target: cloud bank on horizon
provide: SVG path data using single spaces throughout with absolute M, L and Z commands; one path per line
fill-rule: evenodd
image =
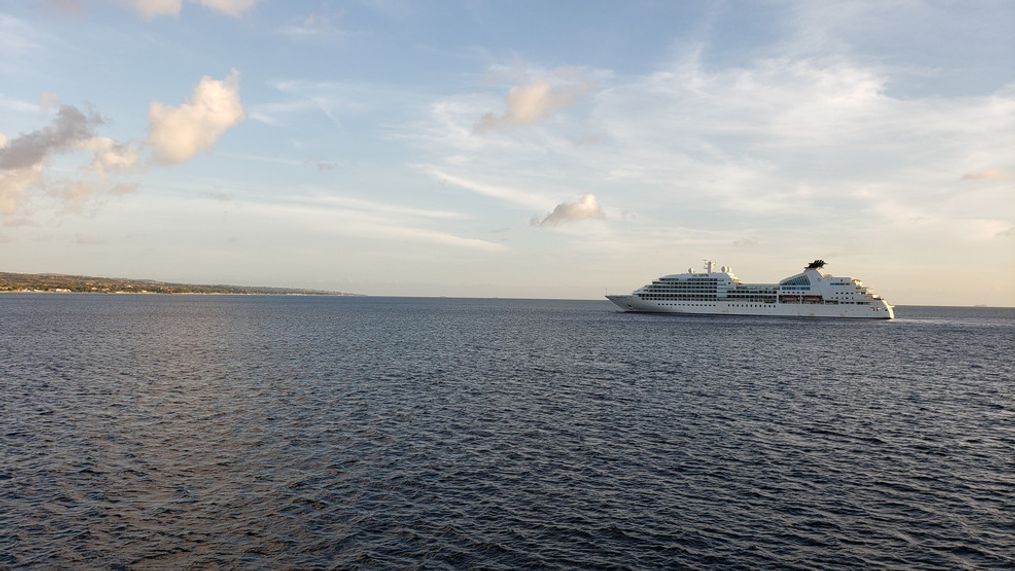
M 703 257 L 720 257 L 754 279 L 775 279 L 807 258 L 826 257 L 840 270 L 859 274 L 902 303 L 1015 303 L 1015 91 L 1015 7 L 988 2 L 973 10 L 922 2 L 895 4 L 786 3 L 612 6 L 576 12 L 567 6 L 534 3 L 525 9 L 549 25 L 543 30 L 512 19 L 507 6 L 474 3 L 436 13 L 409 2 L 363 2 L 335 8 L 261 0 L 112 0 L 103 4 L 59 2 L 60 9 L 37 11 L 10 5 L 0 19 L 0 158 L 0 266 L 29 271 L 61 271 L 277 284 L 275 268 L 301 286 L 402 294 L 595 297 L 603 286 L 624 290 Z M 973 272 L 974 291 L 941 286 L 936 276 L 958 266 Z M 89 73 L 87 62 L 105 62 L 101 82 Z M 168 245 L 164 235 L 187 237 Z M 582 286 L 565 285 L 580 274 Z

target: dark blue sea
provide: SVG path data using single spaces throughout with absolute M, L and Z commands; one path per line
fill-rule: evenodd
M 559 301 L 302 297 L 55 295 L 0 294 L 0 568 L 346 568 L 350 567 L 519 568 L 802 567 L 1009 567 L 1015 566 L 1015 309 L 898 307 L 895 322 L 622 314 L 606 301 Z

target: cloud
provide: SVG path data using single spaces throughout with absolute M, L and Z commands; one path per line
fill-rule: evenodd
M 395 119 L 391 114 L 399 108 L 404 107 L 419 96 L 404 90 L 366 83 L 295 80 L 272 80 L 269 85 L 284 96 L 285 100 L 258 104 L 250 107 L 250 116 L 254 120 L 271 125 L 285 125 L 289 116 L 312 112 L 321 113 L 339 127 L 345 117 L 360 116 L 376 112 L 378 122 L 389 122 Z
M 324 6 L 321 8 L 279 29 L 278 33 L 292 40 L 304 40 L 330 38 L 336 37 L 340 38 L 348 35 L 335 23 L 342 15 L 341 11 Z
M 410 16 L 414 13 L 413 4 L 410 0 L 360 0 L 360 3 L 373 10 L 380 13 L 386 17 L 394 19 L 403 19 Z
M 76 212 L 81 212 L 89 198 L 100 190 L 99 187 L 87 182 L 81 181 L 67 181 L 51 186 L 48 190 L 51 195 L 60 199 L 63 203 L 66 209 Z
M 47 190 L 50 195 L 60 200 L 66 210 L 80 213 L 84 211 L 93 196 L 102 194 L 116 196 L 130 194 L 137 191 L 137 185 L 132 183 L 102 184 L 78 180 L 80 181 L 63 181 L 49 186 Z
M 327 171 L 334 170 L 338 165 L 335 161 L 318 160 L 314 160 L 308 159 L 303 162 L 307 165 L 314 167 L 320 171 Z
M 164 16 L 180 16 L 184 0 L 120 0 L 125 4 L 139 13 L 144 19 L 149 20 Z M 239 17 L 256 4 L 256 0 L 191 0 L 206 8 L 234 18 Z
M 570 85 L 554 88 L 548 81 L 542 80 L 530 84 L 512 87 L 507 95 L 506 104 L 506 111 L 502 114 L 487 113 L 475 124 L 474 131 L 480 133 L 504 126 L 521 126 L 535 123 L 557 110 L 571 105 L 580 94 L 587 90 L 588 85 Z
M 36 38 L 37 34 L 33 28 L 23 21 L 6 14 L 0 13 L 0 54 L 7 57 L 36 48 L 39 44 Z
M 586 194 L 577 202 L 572 203 L 564 202 L 557 205 L 551 212 L 541 219 L 533 219 L 531 225 L 536 226 L 555 226 L 584 220 L 601 219 L 606 217 L 594 194 Z
M 996 237 L 1007 238 L 1015 238 L 1015 225 L 1004 230 L 1000 231 L 996 233 Z
M 280 125 L 280 116 L 308 111 L 319 111 L 337 124 L 338 120 L 333 111 L 331 102 L 325 98 L 317 97 L 302 99 L 297 99 L 280 102 L 262 104 L 255 106 L 251 109 L 250 117 L 256 121 L 270 125 Z
M 63 202 L 66 209 L 79 212 L 90 197 L 98 193 L 122 194 L 136 187 L 120 183 L 110 185 L 105 182 L 109 174 L 133 166 L 138 160 L 138 150 L 135 145 L 121 144 L 110 138 L 96 135 L 95 130 L 103 121 L 99 114 L 83 111 L 71 105 L 61 105 L 49 126 L 10 139 L 0 133 L 0 215 L 9 216 L 18 211 L 33 189 L 39 189 Z M 53 155 L 80 150 L 91 151 L 92 160 L 85 170 L 101 176 L 101 183 L 86 181 L 61 181 L 54 183 L 47 183 L 46 170 L 49 160 Z
M 256 0 L 197 0 L 200 5 L 231 17 L 237 18 L 250 9 L 256 4 Z
M 459 212 L 411 207 L 344 196 L 320 196 L 307 201 L 314 205 L 381 215 L 387 218 L 398 216 L 409 218 L 447 219 L 461 219 L 467 217 Z
M 424 171 L 440 181 L 492 198 L 514 205 L 541 211 L 550 204 L 549 200 L 537 195 L 507 187 L 488 184 L 468 179 L 460 176 L 452 175 L 433 167 L 425 167 Z
M 0 151 L 0 170 L 10 170 L 31 167 L 44 161 L 50 153 L 70 150 L 91 138 L 94 133 L 94 128 L 102 122 L 101 118 L 94 114 L 89 115 L 72 106 L 62 105 L 59 110 L 52 124 L 45 128 L 25 134 L 7 142 Z
M 151 103 L 149 109 L 149 142 L 156 151 L 158 159 L 165 163 L 178 163 L 188 161 L 199 153 L 208 149 L 228 130 L 244 118 L 244 110 L 238 93 L 238 73 L 234 70 L 223 80 L 216 80 L 204 75 L 195 88 L 191 98 L 178 107 L 171 107 L 158 102 Z
M 93 159 L 87 168 L 103 177 L 112 171 L 128 169 L 132 167 L 138 162 L 139 152 L 136 146 L 117 142 L 107 137 L 101 137 L 97 136 L 83 142 L 81 146 L 93 152 Z
M 990 180 L 998 180 L 1006 178 L 1007 174 L 1003 169 L 997 168 L 989 168 L 984 170 L 968 172 L 962 175 L 960 180 L 967 181 Z
M 20 207 L 28 190 L 41 182 L 43 178 L 42 162 L 35 165 L 6 171 L 0 170 L 0 215 L 8 216 L 14 214 Z
M 82 0 L 47 0 L 46 3 L 49 8 L 65 14 L 76 15 L 82 13 L 84 8 L 82 4 Z
M 416 226 L 412 219 L 421 218 L 445 217 L 440 213 L 350 198 L 330 197 L 324 199 L 308 200 L 310 204 L 276 203 L 247 204 L 245 211 L 259 213 L 275 218 L 286 218 L 297 221 L 302 229 L 315 229 L 324 233 L 346 236 L 397 241 L 408 245 L 433 244 L 486 252 L 501 252 L 507 250 L 506 245 L 481 239 L 465 237 L 439 230 Z M 335 208 L 321 208 L 324 204 Z
M 145 19 L 150 20 L 162 16 L 179 16 L 182 6 L 182 0 L 123 0 L 124 3 L 139 13 Z
M 135 183 L 125 182 L 115 184 L 106 188 L 106 192 L 112 195 L 121 195 L 132 194 L 138 191 L 140 187 Z
M 20 113 L 34 113 L 40 111 L 40 104 L 18 99 L 0 96 L 0 110 L 8 110 Z
M 41 186 L 44 182 L 45 164 L 51 154 L 74 150 L 94 137 L 94 128 L 101 123 L 101 118 L 94 114 L 87 114 L 72 106 L 65 105 L 60 107 L 51 125 L 38 130 L 23 134 L 11 140 L 3 135 L 0 147 L 0 214 L 7 216 L 14 214 L 20 207 L 30 189 Z

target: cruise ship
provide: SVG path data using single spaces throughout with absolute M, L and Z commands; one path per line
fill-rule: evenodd
M 733 273 L 732 268 L 724 266 L 716 272 L 714 261 L 706 261 L 703 272 L 690 269 L 685 273 L 663 276 L 628 295 L 606 295 L 608 299 L 625 311 L 718 315 L 764 315 L 769 316 L 894 319 L 894 308 L 856 278 L 832 276 L 819 271 L 827 264 L 822 260 L 816 260 L 806 266 L 803 272 L 790 276 L 777 283 L 744 283 Z

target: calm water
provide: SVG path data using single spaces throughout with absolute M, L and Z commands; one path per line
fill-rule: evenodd
M 3 295 L 0 304 L 0 567 L 273 567 L 424 566 L 443 567 L 883 566 L 1012 567 L 1015 558 L 1015 310 L 899 307 L 894 323 L 660 316 L 616 313 L 607 302 L 430 299 Z

